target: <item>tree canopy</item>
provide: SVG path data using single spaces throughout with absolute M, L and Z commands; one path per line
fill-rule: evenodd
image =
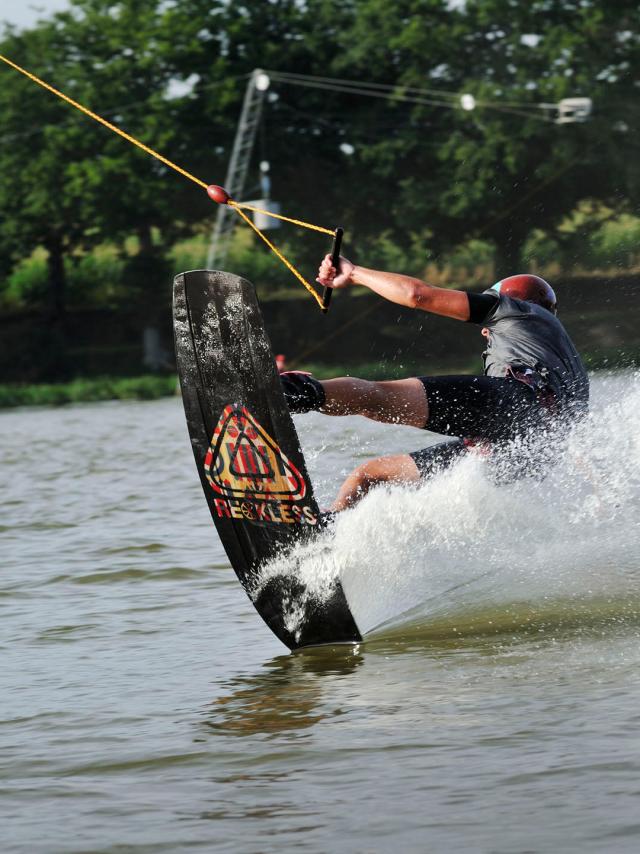
M 0 51 L 209 182 L 222 182 L 248 77 L 253 68 L 394 86 L 395 99 L 306 85 L 276 82 L 267 101 L 263 131 L 276 194 L 286 211 L 324 224 L 343 223 L 362 263 L 384 263 L 393 245 L 398 262 L 417 245 L 425 262 L 468 238 L 481 237 L 495 245 L 497 273 L 513 272 L 522 261 L 523 244 L 534 230 L 552 231 L 582 202 L 601 202 L 613 211 L 637 213 L 637 69 L 640 65 L 640 8 L 630 0 L 534 0 L 526 4 L 513 0 L 399 0 L 391 6 L 386 0 L 243 0 L 234 4 L 218 0 L 72 0 L 71 9 L 22 32 L 5 31 Z M 63 310 L 65 265 L 74 254 L 107 240 L 121 246 L 136 236 L 137 255 L 127 263 L 132 289 L 143 301 L 165 288 L 164 253 L 178 238 L 209 226 L 215 212 L 203 192 L 3 65 L 0 106 L 3 122 L 0 144 L 0 272 L 5 274 L 38 245 L 48 251 L 51 308 Z M 575 95 L 593 99 L 593 116 L 583 124 L 555 124 L 553 105 Z M 476 110 L 461 109 L 461 94 L 474 95 Z M 309 263 L 316 247 L 305 243 L 299 254 Z

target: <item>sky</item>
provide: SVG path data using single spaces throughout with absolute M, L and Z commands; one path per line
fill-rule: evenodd
M 5 22 L 13 24 L 20 28 L 28 27 L 33 24 L 40 18 L 49 16 L 53 12 L 61 11 L 69 7 L 69 0 L 35 0 L 31 2 L 23 0 L 0 0 L 0 31 Z

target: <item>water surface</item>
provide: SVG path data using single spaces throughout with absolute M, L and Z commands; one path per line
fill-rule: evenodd
M 9 411 L 0 415 L 0 824 L 5 852 L 272 852 L 304 848 L 307 852 L 486 851 L 637 851 L 640 844 L 640 703 L 640 516 L 640 383 L 632 374 L 595 380 L 596 417 L 582 437 L 584 472 L 561 467 L 546 483 L 496 489 L 472 464 L 423 489 L 380 491 L 342 521 L 304 571 L 339 571 L 359 621 L 371 635 L 357 648 L 321 649 L 290 655 L 259 619 L 231 571 L 201 494 L 179 400 Z M 364 457 L 422 447 L 423 432 L 314 415 L 297 420 L 321 503 L 326 503 L 349 468 Z M 537 525 L 519 524 L 528 507 Z

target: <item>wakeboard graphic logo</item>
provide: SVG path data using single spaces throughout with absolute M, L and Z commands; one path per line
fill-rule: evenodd
M 304 478 L 274 440 L 245 407 L 230 403 L 224 409 L 216 427 L 204 461 L 204 469 L 208 482 L 219 497 L 213 500 L 218 517 L 236 518 L 259 523 L 297 523 L 316 524 L 316 518 L 310 507 L 300 505 L 308 491 Z

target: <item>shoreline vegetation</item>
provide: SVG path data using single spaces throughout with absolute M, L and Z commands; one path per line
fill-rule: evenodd
M 177 377 L 173 374 L 165 375 L 144 375 L 137 377 L 111 377 L 77 378 L 68 382 L 41 384 L 0 384 L 0 409 L 28 406 L 59 406 L 67 404 L 116 400 L 151 400 L 173 395 L 178 392 Z
M 348 258 L 377 269 L 399 270 L 437 285 L 482 290 L 503 276 L 526 270 L 561 286 L 561 304 L 577 348 L 603 367 L 625 366 L 638 357 L 633 312 L 640 283 L 640 212 L 635 201 L 640 174 L 628 104 L 636 103 L 638 51 L 636 4 L 587 3 L 573 29 L 540 5 L 514 4 L 509 28 L 497 28 L 484 3 L 449 4 L 444 28 L 437 5 L 421 4 L 409 28 L 402 16 L 379 16 L 379 0 L 340 4 L 340 52 L 325 34 L 335 18 L 332 4 L 247 2 L 215 4 L 216 14 L 198 15 L 198 4 L 130 1 L 73 0 L 74 13 L 51 13 L 24 29 L 0 26 L 0 54 L 8 65 L 0 92 L 4 143 L 0 151 L 0 406 L 63 404 L 89 400 L 148 399 L 174 393 L 170 322 L 171 278 L 176 272 L 205 267 L 216 210 L 201 178 L 180 185 L 166 170 L 173 165 L 188 179 L 206 173 L 213 181 L 227 173 L 243 103 L 256 87 L 253 72 L 266 67 L 268 115 L 252 136 L 245 127 L 246 181 L 237 198 L 274 202 L 294 218 L 269 222 L 277 247 L 306 276 L 313 276 L 339 214 Z M 435 331 L 424 319 L 356 293 L 335 302 L 329 324 L 313 307 L 306 292 L 254 230 L 235 219 L 217 262 L 254 283 L 276 351 L 287 354 L 290 368 L 310 368 L 313 360 L 326 362 L 316 373 L 396 377 L 435 371 L 479 372 L 478 349 L 462 331 L 444 323 Z M 142 163 L 140 147 L 128 144 L 68 106 L 80 103 L 97 109 L 150 155 L 157 150 L 177 159 Z M 476 51 L 473 75 L 462 45 L 488 41 L 492 50 Z M 131 44 L 133 33 L 140 62 L 124 61 L 122 44 Z M 45 86 L 65 95 L 67 105 L 33 86 L 42 73 Z M 321 239 L 296 227 L 303 222 L 329 232 Z M 429 98 L 416 100 L 415 81 L 422 81 Z M 587 91 L 581 110 L 565 109 Z M 462 91 L 473 101 L 472 112 L 461 106 Z M 373 102 L 363 87 L 372 85 L 381 99 Z
M 89 378 L 77 378 L 67 382 L 40 384 L 0 384 L 0 410 L 19 407 L 60 406 L 72 404 L 121 400 L 152 400 L 179 395 L 179 385 L 177 375 L 173 373 L 163 374 L 148 374 L 132 377 L 105 376 Z M 302 365 L 296 365 L 296 369 L 308 370 L 321 380 L 337 376 L 356 376 L 366 379 L 396 379 L 423 373 L 425 367 L 408 363 L 363 362 L 351 364 L 306 363 Z M 640 364 L 640 353 L 618 352 L 613 352 L 582 355 L 589 371 L 636 369 Z M 480 361 L 476 361 L 461 372 L 472 374 L 481 372 Z M 443 366 L 432 366 L 431 374 L 452 372 Z

